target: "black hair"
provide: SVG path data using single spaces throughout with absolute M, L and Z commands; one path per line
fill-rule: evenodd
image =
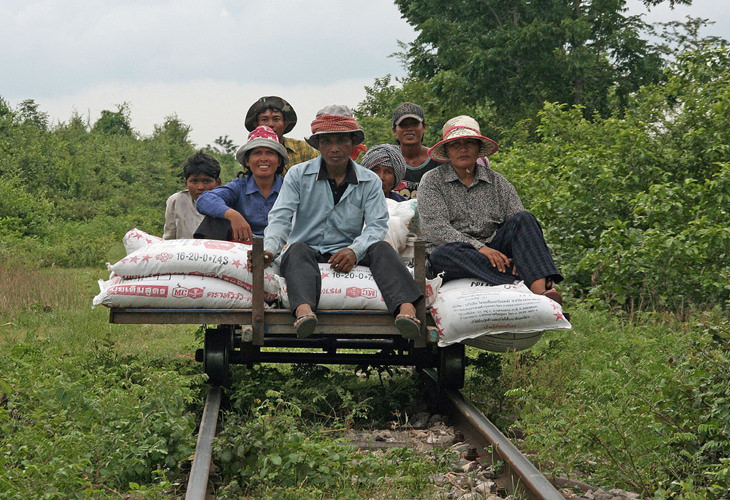
M 283 109 L 271 102 L 266 102 L 261 105 L 261 107 L 256 110 L 255 122 L 258 122 L 258 115 L 259 115 L 268 111 L 274 112 L 278 112 L 282 114 L 284 120 L 286 120 Z
M 184 178 L 186 179 L 192 175 L 201 174 L 211 177 L 216 180 L 220 178 L 221 167 L 219 161 L 201 150 L 186 159 L 183 165 L 183 170 Z

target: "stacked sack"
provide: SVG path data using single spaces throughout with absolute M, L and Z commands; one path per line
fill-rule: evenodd
M 410 248 L 411 254 L 407 255 L 408 249 L 408 237 L 415 238 L 418 232 L 413 222 L 417 215 L 417 200 L 409 200 L 402 202 L 397 202 L 391 199 L 386 199 L 389 215 L 388 228 L 388 232 L 385 238 L 406 261 L 409 256 L 412 260 L 412 247 Z
M 109 267 L 112 274 L 109 280 L 99 282 L 101 292 L 93 300 L 94 305 L 105 305 L 109 307 L 148 307 L 213 309 L 250 308 L 252 304 L 252 275 L 247 264 L 247 255 L 252 246 L 241 243 L 201 239 L 162 240 L 134 228 L 123 239 L 128 255 Z M 264 294 L 267 301 L 277 300 L 278 292 L 278 283 L 276 279 L 276 269 L 268 268 L 265 273 Z
M 513 284 L 491 286 L 483 281 L 467 279 L 460 279 L 448 282 L 440 287 L 433 301 L 430 312 L 439 330 L 439 346 L 443 347 L 458 342 L 495 352 L 517 351 L 529 348 L 537 342 L 544 331 L 571 329 L 571 324 L 563 313 L 560 305 L 545 296 L 533 294 L 525 284 L 520 281 Z
M 319 267 L 321 278 L 321 287 L 320 298 L 317 309 L 322 310 L 350 309 L 361 310 L 387 310 L 383 297 L 368 267 L 356 265 L 347 273 L 335 272 L 328 263 L 320 263 Z M 425 298 L 427 307 L 431 305 L 441 282 L 441 277 L 431 280 L 427 280 Z M 283 277 L 277 276 L 279 288 L 279 298 L 283 308 L 289 308 L 288 292 L 286 281 Z

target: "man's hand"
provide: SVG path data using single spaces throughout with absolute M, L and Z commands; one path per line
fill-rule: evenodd
M 272 253 L 268 251 L 263 252 L 264 269 L 270 266 L 274 259 L 274 257 Z M 249 250 L 247 256 L 247 264 L 250 271 L 253 267 L 253 250 Z
M 356 254 L 352 249 L 348 247 L 341 250 L 332 255 L 328 261 L 334 271 L 342 273 L 348 273 L 355 265 L 357 261 Z
M 250 226 L 243 216 L 236 210 L 229 208 L 224 214 L 224 218 L 231 222 L 232 236 L 233 240 L 250 243 L 253 237 L 253 234 Z
M 491 248 L 487 246 L 482 246 L 478 251 L 482 254 L 486 256 L 489 260 L 493 267 L 496 267 L 498 271 L 503 273 L 506 272 L 506 268 L 512 264 L 512 259 L 510 259 L 505 255 L 499 251 Z

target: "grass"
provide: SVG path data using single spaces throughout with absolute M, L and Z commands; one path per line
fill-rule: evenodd
M 132 494 L 155 498 L 172 498 L 179 494 L 185 471 L 181 469 L 195 445 L 196 410 L 199 406 L 204 379 L 190 355 L 195 345 L 191 327 L 136 325 L 125 327 L 108 324 L 108 312 L 103 308 L 91 309 L 91 299 L 98 290 L 95 281 L 100 271 L 89 269 L 32 269 L 2 266 L 0 272 L 0 432 L 3 447 L 0 452 L 0 498 L 109 498 Z
M 102 269 L 31 269 L 0 264 L 0 498 L 179 498 L 195 443 L 195 430 L 205 392 L 205 378 L 191 354 L 201 345 L 193 325 L 109 325 L 107 309 L 90 307 Z M 581 304 L 570 304 L 574 331 L 547 333 L 531 350 L 503 355 L 468 349 L 466 395 L 503 429 L 520 427 L 530 450 L 550 473 L 574 477 L 604 488 L 622 487 L 655 498 L 721 499 L 730 486 L 730 397 L 729 321 L 726 311 L 696 313 L 685 323 L 667 315 L 640 313 L 631 322 Z M 382 454 L 362 454 L 340 439 L 348 428 L 400 425 L 416 387 L 407 371 L 396 370 L 394 376 L 364 378 L 353 371 L 294 365 L 278 367 L 234 367 L 234 385 L 223 413 L 226 428 L 215 441 L 215 488 L 219 498 L 439 498 L 429 479 L 448 462 L 448 457 L 415 455 L 407 450 L 389 450 Z

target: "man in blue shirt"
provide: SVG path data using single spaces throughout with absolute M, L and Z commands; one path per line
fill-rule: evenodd
M 420 333 L 420 324 L 416 318 L 414 303 L 422 298 L 422 294 L 400 257 L 383 238 L 387 232 L 388 213 L 380 177 L 351 160 L 350 155 L 354 147 L 364 141 L 364 134 L 347 106 L 333 105 L 321 109 L 312 123 L 312 135 L 305 140 L 320 152 L 320 156 L 291 168 L 287 173 L 278 198 L 269 214 L 268 225 L 264 234 L 264 257 L 266 266 L 280 253 L 285 244 L 289 245 L 281 259 L 281 274 L 287 281 L 289 301 L 298 337 L 307 337 L 313 333 L 317 325 L 316 308 L 320 297 L 321 279 L 318 263 L 328 263 L 335 272 L 347 273 L 357 264 L 368 266 L 391 314 L 396 315 L 395 325 L 406 338 L 416 338 Z

